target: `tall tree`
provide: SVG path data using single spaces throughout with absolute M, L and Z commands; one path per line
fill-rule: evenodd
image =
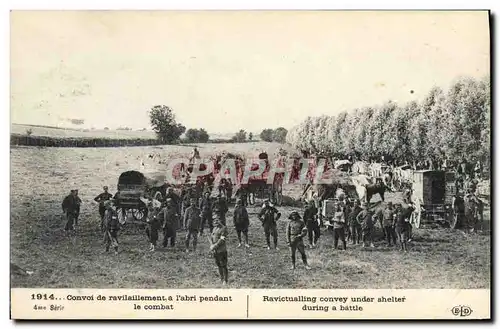
M 286 139 L 286 136 L 288 132 L 287 129 L 286 129 L 282 127 L 277 127 L 273 132 L 273 141 L 280 143 L 285 143 Z
M 182 124 L 176 122 L 175 116 L 171 108 L 167 106 L 163 105 L 155 105 L 149 112 L 150 122 L 154 132 L 156 133 L 158 139 L 159 139 L 164 143 L 168 144 L 177 142 L 186 129 Z

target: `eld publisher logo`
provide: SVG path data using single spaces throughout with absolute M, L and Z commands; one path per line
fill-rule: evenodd
M 459 305 L 461 306 L 456 306 L 452 308 L 452 314 L 456 316 L 465 317 L 470 316 L 472 313 L 473 312 L 471 308 L 467 306 Z

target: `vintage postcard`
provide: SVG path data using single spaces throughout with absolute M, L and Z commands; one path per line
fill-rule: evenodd
M 491 319 L 491 166 L 490 13 L 486 11 L 11 11 L 10 257 L 11 319 Z

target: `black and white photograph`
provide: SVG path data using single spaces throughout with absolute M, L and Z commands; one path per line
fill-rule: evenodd
M 491 290 L 491 180 L 492 168 L 491 131 L 490 12 L 484 11 L 104 11 L 13 11 L 10 15 L 10 287 L 33 289 L 36 300 L 36 289 L 213 289 L 222 293 L 238 289 L 471 289 Z

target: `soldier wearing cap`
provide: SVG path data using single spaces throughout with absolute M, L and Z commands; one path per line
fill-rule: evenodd
M 269 200 L 265 200 L 263 207 L 257 217 L 261 220 L 264 231 L 266 237 L 267 249 L 270 250 L 271 248 L 270 241 L 270 237 L 272 234 L 275 249 L 278 250 L 277 244 L 278 242 L 277 220 L 281 217 L 281 214 L 275 207 L 271 206 Z
M 309 245 L 311 248 L 316 246 L 321 234 L 320 227 L 317 216 L 317 209 L 313 200 L 311 200 L 305 204 L 305 208 L 303 218 L 307 228 Z
M 149 239 L 150 245 L 150 251 L 154 251 L 156 248 L 156 244 L 158 240 L 159 236 L 159 230 L 161 229 L 162 225 L 161 219 L 156 215 L 159 213 L 161 206 L 161 202 L 158 201 L 151 198 L 149 198 L 148 203 L 148 213 L 147 222 L 146 233 Z
M 66 217 L 67 221 L 65 227 L 65 231 L 68 232 L 74 231 L 74 225 L 78 211 L 79 206 L 77 200 L 76 190 L 71 190 L 69 195 L 65 197 L 62 203 L 62 209 Z
M 110 252 L 109 251 L 112 245 L 115 251 L 115 255 L 118 254 L 118 240 L 117 236 L 120 228 L 117 211 L 113 207 L 113 200 L 109 200 L 104 202 L 105 211 L 104 218 L 104 227 L 105 231 L 104 236 L 104 243 L 106 247 L 106 252 Z
M 214 214 L 220 218 L 224 225 L 226 225 L 226 214 L 228 210 L 228 207 L 226 199 L 224 198 L 219 194 L 217 197 L 215 202 L 214 202 L 212 210 Z
M 113 195 L 108 192 L 108 186 L 104 186 L 103 188 L 104 192 L 100 194 L 96 197 L 95 196 L 94 201 L 99 203 L 99 207 L 98 209 L 101 220 L 101 229 L 103 229 L 103 222 L 104 214 L 106 209 L 104 206 L 104 202 L 112 199 Z
M 360 224 L 357 219 L 358 214 L 362 211 L 359 200 L 355 200 L 354 202 L 354 206 L 349 213 L 347 221 L 350 229 L 350 233 L 351 243 L 354 244 L 360 244 L 362 235 L 362 229 Z
M 189 252 L 189 246 L 191 238 L 193 239 L 193 250 L 196 251 L 198 233 L 200 228 L 201 222 L 201 212 L 196 202 L 196 198 L 192 197 L 190 200 L 190 206 L 185 210 L 184 215 L 184 226 L 187 231 L 185 240 L 186 252 Z
M 370 210 L 367 202 L 363 202 L 362 208 L 363 208 L 356 218 L 358 223 L 360 223 L 362 230 L 363 247 L 367 247 L 366 246 L 368 242 L 372 248 L 374 247 L 373 240 L 373 232 L 374 222 L 373 217 L 374 215 L 372 211 Z
M 479 206 L 481 202 L 474 194 L 472 188 L 468 188 L 464 197 L 464 220 L 465 218 L 464 225 L 464 229 L 465 233 L 469 234 L 474 232 L 476 224 L 477 218 L 476 214 Z
M 289 217 L 290 220 L 288 224 L 286 229 L 286 233 L 287 241 L 290 247 L 291 252 L 292 266 L 293 271 L 296 267 L 296 251 L 298 250 L 301 255 L 304 264 L 306 269 L 310 269 L 309 264 L 308 266 L 303 239 L 307 234 L 307 229 L 298 212 L 293 210 Z
M 172 199 L 168 198 L 166 201 L 166 206 L 160 210 L 157 216 L 162 223 L 163 235 L 164 235 L 163 242 L 163 247 L 168 247 L 168 241 L 170 238 L 170 246 L 175 247 L 176 233 L 179 220 L 179 216 L 174 202 Z
M 249 218 L 248 213 L 246 208 L 243 204 L 243 200 L 237 199 L 237 204 L 234 210 L 233 217 L 233 221 L 235 229 L 237 233 L 238 240 L 239 242 L 238 247 L 241 247 L 242 244 L 241 235 L 243 233 L 245 240 L 245 247 L 249 249 L 248 236 Z
M 220 215 L 213 220 L 215 225 L 210 237 L 210 251 L 212 252 L 219 271 L 221 282 L 225 285 L 228 281 L 228 256 L 227 252 L 226 241 L 228 236 L 228 232 L 227 228 L 220 219 Z
M 383 226 L 385 234 L 386 239 L 387 237 L 388 246 L 392 246 L 392 243 L 396 244 L 396 234 L 394 228 L 394 219 L 396 215 L 392 202 L 388 202 L 387 207 L 383 210 L 381 215 L 382 217 Z
M 200 206 L 202 217 L 201 225 L 200 230 L 200 235 L 202 235 L 205 226 L 207 223 L 211 234 L 213 228 L 213 224 L 212 201 L 210 197 L 210 192 L 206 191 L 200 201 Z

